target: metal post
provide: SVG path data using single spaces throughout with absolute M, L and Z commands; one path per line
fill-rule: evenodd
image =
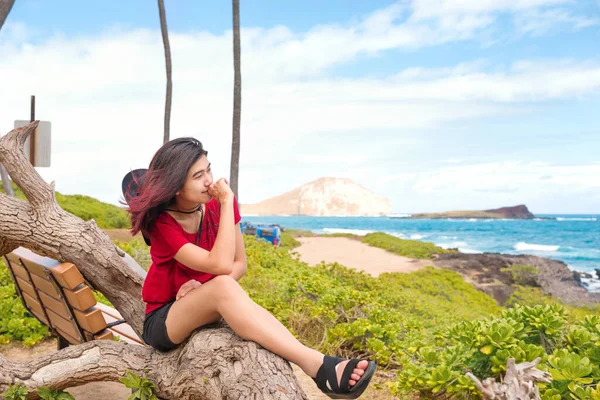
M 35 166 L 35 139 L 36 131 L 34 130 L 30 136 L 29 139 L 29 155 L 30 153 L 29 159 L 31 164 Z M 31 109 L 30 122 L 33 122 L 35 119 L 35 97 L 33 94 L 31 97 Z

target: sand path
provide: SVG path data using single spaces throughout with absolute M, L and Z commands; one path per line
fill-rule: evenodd
M 310 265 L 316 265 L 323 261 L 327 263 L 337 262 L 347 267 L 366 272 L 375 277 L 382 273 L 389 272 L 401 272 L 406 273 L 413 272 L 428 266 L 432 266 L 431 261 L 417 260 L 393 254 L 382 249 L 370 246 L 362 243 L 356 240 L 342 237 L 302 237 L 297 239 L 302 245 L 293 250 L 298 253 L 301 261 L 308 263 Z

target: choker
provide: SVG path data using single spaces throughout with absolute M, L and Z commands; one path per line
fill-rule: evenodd
M 197 208 L 191 211 L 182 211 L 170 209 L 166 209 L 164 210 L 169 211 L 176 212 L 186 214 L 192 214 L 198 211 L 198 210 L 202 210 L 202 204 L 200 204 Z

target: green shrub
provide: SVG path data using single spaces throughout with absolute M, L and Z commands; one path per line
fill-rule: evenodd
M 106 229 L 113 228 L 127 228 L 131 226 L 129 215 L 125 209 L 99 201 L 91 197 L 79 195 L 62 195 L 56 192 L 56 199 L 58 203 L 64 210 L 73 214 L 86 221 L 92 219 L 94 219 L 100 228 Z
M 285 249 L 275 247 L 246 238 L 248 270 L 241 283 L 253 299 L 272 313 L 305 343 L 326 353 L 344 355 L 360 354 L 377 360 L 381 365 L 389 367 L 400 367 L 406 363 L 405 353 L 409 349 L 433 341 L 435 329 L 466 318 L 477 318 L 501 311 L 493 299 L 465 283 L 459 275 L 451 271 L 430 268 L 410 274 L 383 274 L 378 278 L 346 268 L 338 264 L 327 264 L 311 267 L 292 258 Z
M 115 228 L 127 228 L 131 227 L 129 215 L 124 208 L 119 207 L 106 203 L 100 201 L 88 196 L 78 195 L 63 195 L 57 192 L 55 194 L 58 205 L 66 211 L 73 214 L 86 221 L 94 219 L 100 228 L 106 229 Z M 26 200 L 26 198 L 21 190 L 12 182 L 13 189 L 17 198 Z M 0 184 L 0 191 L 4 192 L 2 188 Z
M 425 242 L 401 239 L 384 233 L 377 232 L 375 233 L 369 233 L 364 237 L 363 242 L 371 246 L 378 247 L 399 255 L 412 258 L 423 259 L 430 259 L 434 254 L 455 253 L 455 250 L 447 250 L 437 246 L 430 242 Z
M 557 394 L 559 399 L 568 398 L 572 394 L 577 398 L 593 398 L 589 397 L 577 397 L 576 393 L 593 393 L 594 389 L 583 386 L 600 382 L 600 348 L 596 343 L 600 344 L 600 317 L 588 315 L 583 319 L 571 324 L 565 308 L 556 304 L 530 307 L 515 306 L 515 308 L 503 311 L 501 315 L 481 320 L 461 322 L 443 330 L 438 337 L 438 342 L 418 349 L 410 354 L 412 363 L 400 372 L 398 381 L 390 385 L 393 392 L 402 395 L 417 393 L 426 398 L 434 395 L 459 399 L 480 398 L 472 382 L 464 376 L 467 369 L 481 380 L 488 377 L 498 380 L 503 376 L 508 358 L 514 358 L 517 364 L 540 357 L 542 362 L 538 368 L 550 371 L 554 380 L 549 386 L 540 384 L 542 395 L 550 398 Z
M 517 285 L 530 286 L 539 286 L 537 282 L 537 276 L 540 274 L 536 267 L 527 265 L 519 264 L 515 264 L 510 267 L 501 269 L 502 272 L 510 272 L 512 277 L 512 282 Z
M 141 266 L 147 271 L 152 263 L 149 251 L 149 247 L 144 241 L 144 240 L 138 237 L 135 237 L 128 241 L 123 241 L 113 240 L 114 244 L 127 253 Z
M 20 383 L 9 385 L 7 390 L 3 394 L 5 400 L 26 400 L 28 392 L 28 388 Z
M 300 246 L 302 244 L 297 240 L 296 240 L 294 235 L 290 234 L 287 230 L 281 233 L 281 243 L 282 247 L 287 248 L 285 249 L 291 250 L 295 248 Z

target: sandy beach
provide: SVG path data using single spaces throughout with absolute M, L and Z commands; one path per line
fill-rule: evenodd
M 389 272 L 395 272 L 408 273 L 413 272 L 428 266 L 434 266 L 430 261 L 417 260 L 393 254 L 382 249 L 370 246 L 353 239 L 341 237 L 302 237 L 296 239 L 303 245 L 293 250 L 299 254 L 300 260 L 310 265 L 316 265 L 322 262 L 330 263 L 337 262 L 347 267 L 366 272 L 375 277 L 382 273 Z

